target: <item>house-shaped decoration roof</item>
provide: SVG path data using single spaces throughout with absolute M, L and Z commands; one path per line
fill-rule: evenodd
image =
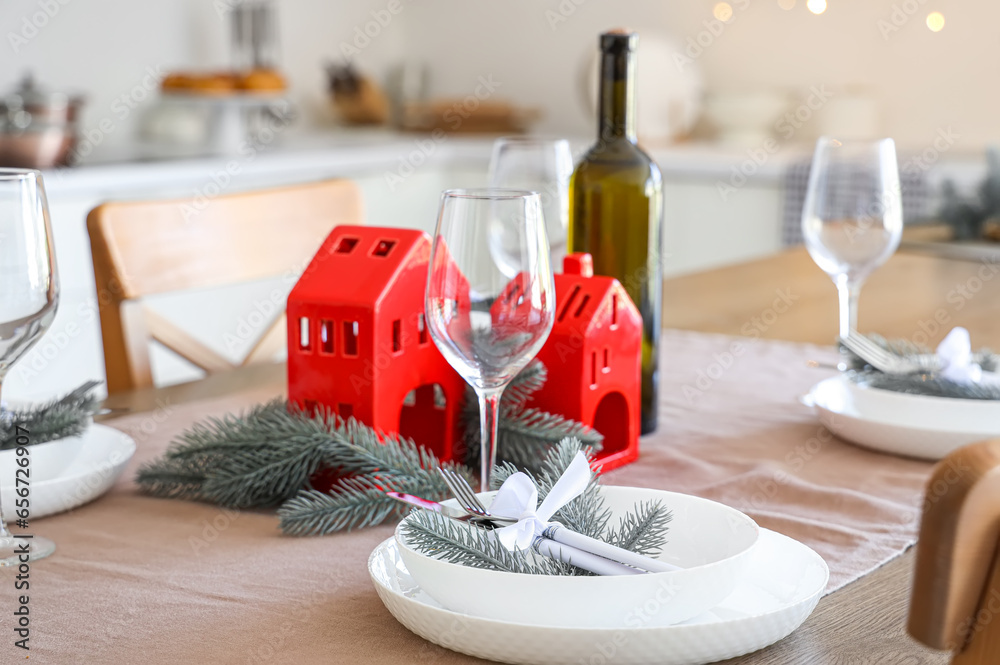
M 400 269 L 412 264 L 429 261 L 430 239 L 423 231 L 412 229 L 388 229 L 383 227 L 339 226 L 325 241 L 306 269 L 290 295 L 291 300 L 321 304 L 335 301 L 337 305 L 354 305 L 368 307 L 377 305 L 399 275 Z
M 570 254 L 564 258 L 563 273 L 556 276 L 556 307 L 554 333 L 564 330 L 572 330 L 586 338 L 596 328 L 603 327 L 606 322 L 616 327 L 623 313 L 630 318 L 638 318 L 638 311 L 627 297 L 622 297 L 626 292 L 615 278 L 594 275 L 592 259 L 589 254 Z

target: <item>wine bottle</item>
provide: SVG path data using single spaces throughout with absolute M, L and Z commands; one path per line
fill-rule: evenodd
M 641 374 L 641 432 L 646 435 L 657 428 L 658 346 L 660 331 L 662 275 L 661 263 L 662 181 L 658 166 L 637 145 L 635 115 L 635 53 L 639 37 L 634 33 L 618 30 L 602 34 L 600 40 L 599 139 L 576 166 L 570 182 L 570 222 L 568 238 L 571 251 L 591 253 L 595 273 L 615 277 L 621 282 L 641 312 L 643 323 Z

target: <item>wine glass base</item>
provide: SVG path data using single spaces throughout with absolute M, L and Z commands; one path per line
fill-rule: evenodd
M 36 536 L 32 538 L 15 538 L 11 536 L 0 537 L 0 568 L 16 566 L 27 561 L 32 561 L 44 558 L 52 554 L 56 548 L 55 543 L 47 538 Z M 27 545 L 27 550 L 23 549 Z M 27 554 L 27 559 L 23 558 Z

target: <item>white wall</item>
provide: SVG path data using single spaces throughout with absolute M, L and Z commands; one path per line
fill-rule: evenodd
M 547 112 L 540 130 L 568 135 L 589 135 L 594 131 L 581 103 L 581 68 L 596 48 L 596 33 L 622 24 L 648 34 L 662 34 L 682 43 L 704 31 L 716 0 L 278 0 L 283 64 L 307 118 L 314 123 L 328 120 L 322 61 L 339 57 L 341 43 L 351 43 L 358 29 L 396 3 L 401 9 L 356 56 L 361 66 L 380 75 L 404 57 L 431 65 L 434 93 L 464 96 L 474 89 L 478 76 L 491 74 L 502 83 L 500 96 Z M 863 86 L 875 91 L 883 107 L 883 131 L 916 148 L 929 144 L 938 128 L 951 126 L 960 136 L 959 147 L 977 147 L 1000 136 L 995 117 L 1000 97 L 995 84 L 1000 69 L 999 4 L 982 0 L 830 0 L 825 14 L 813 16 L 799 0 L 790 12 L 779 8 L 776 0 L 730 0 L 735 16 L 696 60 L 710 89 L 804 88 L 821 83 L 842 90 L 847 86 Z M 105 116 L 115 122 L 114 140 L 123 138 L 134 115 L 121 121 L 111 107 L 115 99 L 140 85 L 147 67 L 223 67 L 228 60 L 228 25 L 215 6 L 237 0 L 4 0 L 0 5 L 0 87 L 10 86 L 27 67 L 54 87 L 86 90 L 90 99 L 85 118 L 92 127 Z M 899 29 L 883 37 L 878 20 L 892 20 L 894 6 L 915 10 Z M 47 23 L 15 51 L 10 37 L 38 15 Z M 925 15 L 935 9 L 946 16 L 945 30 L 934 35 L 924 24 Z M 45 6 L 58 9 L 50 19 L 40 14 Z
M 0 89 L 7 91 L 28 68 L 49 88 L 84 91 L 88 97 L 83 126 L 95 128 L 104 117 L 112 120 L 115 128 L 108 136 L 108 141 L 120 141 L 128 136 L 138 112 L 133 111 L 123 118 L 122 105 L 114 102 L 123 95 L 138 98 L 147 96 L 142 87 L 147 70 L 226 68 L 229 56 L 229 22 L 224 12 L 227 0 L 4 0 L 0 5 Z M 326 111 L 324 61 L 340 58 L 340 42 L 352 38 L 355 27 L 371 20 L 370 12 L 384 8 L 387 0 L 353 0 L 344 3 L 325 0 L 281 0 L 278 4 L 282 67 L 290 79 L 292 95 L 308 117 L 321 117 Z M 402 56 L 405 9 L 384 27 L 376 39 L 360 53 L 359 62 L 379 72 Z M 44 14 L 47 6 L 52 18 Z
M 750 90 L 762 87 L 797 89 L 823 84 L 842 90 L 848 86 L 862 86 L 874 90 L 882 105 L 882 132 L 896 137 L 904 146 L 921 147 L 932 141 L 938 128 L 951 126 L 961 136 L 956 147 L 975 147 L 1000 138 L 996 116 L 1000 92 L 994 84 L 1000 71 L 1000 44 L 995 31 L 1000 19 L 1000 4 L 986 0 L 829 0 L 829 7 L 823 15 L 812 15 L 801 0 L 789 12 L 778 7 L 777 0 L 730 0 L 735 16 L 696 60 L 710 90 Z M 646 34 L 661 34 L 683 44 L 705 29 L 703 22 L 711 19 L 715 0 L 437 0 L 416 5 L 408 17 L 406 52 L 433 64 L 438 92 L 466 95 L 478 75 L 489 72 L 505 83 L 505 93 L 523 104 L 543 106 L 548 112 L 543 129 L 565 133 L 592 133 L 591 123 L 581 108 L 579 83 L 581 63 L 596 49 L 597 33 L 610 27 L 627 26 Z M 891 20 L 894 5 L 917 10 L 899 29 L 883 36 L 878 20 Z M 945 30 L 935 34 L 925 26 L 925 16 L 934 9 L 946 17 Z M 556 23 L 549 12 L 567 19 Z

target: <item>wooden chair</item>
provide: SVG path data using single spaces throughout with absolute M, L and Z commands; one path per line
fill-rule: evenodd
M 916 567 L 908 626 L 910 634 L 919 641 L 933 648 L 953 651 L 953 665 L 995 665 L 1000 662 L 1000 502 L 1000 439 L 963 447 L 946 457 L 935 469 L 927 486 L 916 559 Z
M 103 203 L 88 214 L 87 223 L 92 250 L 109 393 L 153 386 L 148 344 L 153 339 L 208 373 L 231 369 L 235 365 L 141 303 L 141 297 L 196 288 L 213 288 L 301 272 L 335 225 L 364 223 L 360 190 L 349 180 L 331 180 L 309 184 L 221 196 L 211 200 L 178 200 Z M 253 346 L 241 364 L 254 363 L 271 357 L 286 343 L 283 311 Z

